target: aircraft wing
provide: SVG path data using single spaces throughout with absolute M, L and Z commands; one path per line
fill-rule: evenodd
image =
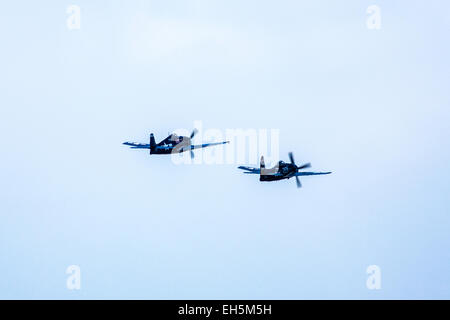
M 129 148 L 149 149 L 151 147 L 149 146 L 151 145 L 147 144 L 132 142 L 125 142 L 122 144 L 126 145 L 131 147 Z
M 223 141 L 225 142 L 209 143 L 208 143 L 200 145 L 191 145 L 191 150 L 203 148 L 205 147 L 219 145 L 229 143 L 229 141 Z
M 296 176 L 303 176 L 320 175 L 330 174 L 333 172 L 297 172 L 297 173 L 293 175 Z
M 246 174 L 260 174 L 260 168 L 256 168 L 244 166 L 239 166 L 238 169 L 247 170 L 243 172 Z

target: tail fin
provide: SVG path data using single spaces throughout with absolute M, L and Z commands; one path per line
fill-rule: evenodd
M 260 169 L 264 169 L 265 167 L 264 157 L 262 156 L 261 155 L 260 165 Z
M 151 153 L 154 148 L 155 148 L 156 144 L 156 143 L 153 133 L 151 133 L 150 136 L 150 151 Z

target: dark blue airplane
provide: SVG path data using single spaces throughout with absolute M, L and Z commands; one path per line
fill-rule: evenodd
M 153 133 L 150 134 L 150 143 L 146 144 L 133 142 L 125 142 L 122 144 L 129 146 L 134 149 L 149 149 L 151 154 L 164 154 L 179 153 L 189 151 L 192 159 L 195 156 L 192 150 L 206 147 L 211 146 L 225 144 L 230 142 L 228 141 L 213 143 L 209 143 L 198 145 L 192 145 L 191 141 L 194 137 L 198 131 L 195 128 L 189 137 L 183 136 L 179 136 L 175 134 L 171 134 L 165 139 L 158 143 L 156 143 Z
M 320 175 L 329 174 L 332 172 L 299 172 L 299 170 L 311 167 L 310 162 L 300 166 L 295 165 L 294 158 L 292 152 L 290 152 L 289 156 L 291 163 L 286 163 L 280 160 L 273 168 L 267 169 L 265 168 L 264 157 L 261 155 L 260 168 L 256 168 L 244 166 L 238 166 L 239 169 L 245 170 L 244 174 L 260 174 L 260 181 L 273 181 L 285 179 L 296 178 L 297 187 L 299 188 L 302 186 L 300 181 L 298 177 L 301 176 Z

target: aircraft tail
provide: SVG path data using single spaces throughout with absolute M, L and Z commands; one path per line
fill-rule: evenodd
M 152 132 L 150 135 L 150 154 L 153 151 L 156 145 L 156 141 L 155 140 L 154 135 Z
M 261 155 L 260 164 L 260 168 L 262 172 L 262 169 L 266 168 L 265 167 L 264 157 L 262 156 Z

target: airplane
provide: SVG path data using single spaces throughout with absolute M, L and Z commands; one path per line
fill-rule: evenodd
M 240 166 L 237 168 L 244 170 L 244 174 L 260 174 L 260 181 L 273 181 L 285 179 L 289 179 L 295 177 L 298 189 L 302 186 L 298 176 L 322 175 L 329 174 L 333 172 L 299 172 L 299 170 L 311 167 L 310 162 L 300 166 L 295 165 L 293 154 L 291 151 L 289 154 L 290 163 L 286 163 L 280 160 L 273 168 L 266 169 L 263 156 L 261 155 L 260 168 L 256 168 L 244 166 Z
M 179 136 L 174 133 L 169 135 L 169 136 L 160 142 L 156 143 L 153 132 L 150 135 L 150 143 L 148 144 L 132 142 L 125 142 L 122 144 L 129 146 L 133 149 L 149 149 L 151 154 L 163 154 L 180 153 L 190 151 L 191 158 L 194 158 L 193 150 L 210 146 L 219 145 L 229 143 L 229 141 L 220 142 L 214 143 L 209 143 L 198 145 L 192 145 L 191 141 L 197 133 L 198 129 L 194 129 L 189 137 L 185 136 Z

